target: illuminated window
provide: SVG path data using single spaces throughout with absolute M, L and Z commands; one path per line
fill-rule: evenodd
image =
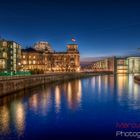
M 7 58 L 7 53 L 4 52 L 3 55 L 4 58 Z
M 33 61 L 33 64 L 36 64 L 36 61 Z
M 5 67 L 5 61 L 4 60 L 0 60 L 0 69 L 4 69 Z
M 5 40 L 3 43 L 4 48 L 5 47 L 7 46 L 7 42 Z
M 32 63 L 29 59 L 29 64 L 31 64 Z
M 26 63 L 27 65 L 26 61 L 23 61 L 24 66 Z

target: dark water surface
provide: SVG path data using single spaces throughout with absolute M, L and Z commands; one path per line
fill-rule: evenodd
M 118 75 L 115 77 L 112 75 L 106 76 L 97 76 L 89 78 L 74 80 L 69 82 L 61 83 L 56 83 L 39 87 L 34 88 L 27 91 L 22 91 L 19 93 L 12 96 L 5 97 L 0 99 L 0 140 L 31 139 L 46 139 L 48 140 L 53 138 L 56 139 L 77 139 L 82 138 L 86 140 L 95 138 L 108 137 L 112 137 L 112 139 L 121 138 L 115 137 L 117 130 L 121 130 L 116 126 L 117 123 L 127 122 L 125 123 L 140 123 L 140 85 L 134 83 L 133 79 L 133 75 Z M 125 128 L 121 128 L 122 131 Z

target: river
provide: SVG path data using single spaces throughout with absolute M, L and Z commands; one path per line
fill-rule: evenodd
M 95 76 L 87 78 L 78 79 L 63 83 L 58 82 L 56 83 L 44 85 L 23 91 L 0 99 L 0 139 L 5 140 L 14 140 L 21 139 L 25 140 L 30 139 L 49 139 L 53 138 L 57 139 L 62 138 L 68 139 L 69 138 L 77 139 L 82 137 L 86 140 L 90 137 L 98 138 L 103 137 L 111 137 L 116 139 L 116 131 L 120 130 L 124 130 L 124 128 L 118 128 L 117 123 L 140 123 L 140 85 L 139 85 L 133 81 L 133 75 L 106 75 L 104 76 Z

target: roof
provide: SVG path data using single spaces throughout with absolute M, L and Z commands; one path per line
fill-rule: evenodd
M 4 41 L 8 43 L 15 43 L 20 46 L 22 46 L 20 44 L 15 41 L 11 40 L 7 40 L 2 38 L 0 38 L 0 42 L 4 42 Z
M 26 49 L 22 49 L 22 52 L 29 52 L 38 53 L 38 51 L 37 51 L 33 48 L 28 48 Z

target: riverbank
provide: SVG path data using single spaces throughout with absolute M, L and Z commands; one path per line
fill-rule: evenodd
M 134 76 L 134 81 L 139 84 L 140 84 L 140 76 L 138 75 L 139 76 Z
M 44 76 L 44 74 L 28 76 L 14 76 L 0 77 L 0 97 L 5 96 L 9 94 L 11 94 L 18 91 L 26 89 L 37 86 L 42 85 L 48 83 L 50 83 L 60 81 L 65 81 L 74 79 L 87 77 L 96 75 L 98 74 L 88 73 L 51 73 L 49 74 L 45 74 Z

